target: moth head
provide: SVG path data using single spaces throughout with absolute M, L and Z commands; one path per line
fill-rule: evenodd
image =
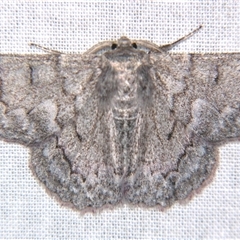
M 132 43 L 131 40 L 124 36 L 122 37 L 118 40 L 118 44 L 115 44 L 116 47 L 114 48 L 135 48 L 135 49 L 137 48 L 137 44 L 136 43 Z M 114 43 L 112 46 L 112 50 L 113 48 Z

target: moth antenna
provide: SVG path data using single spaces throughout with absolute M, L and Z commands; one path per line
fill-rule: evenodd
M 51 48 L 44 47 L 40 45 L 33 43 L 29 43 L 29 45 L 35 47 L 44 51 L 48 53 L 57 54 L 62 54 L 64 53 L 56 50 L 49 49 Z
M 202 25 L 199 26 L 199 27 L 183 37 L 174 42 L 164 45 L 160 46 L 159 48 L 164 51 L 168 51 L 170 50 L 184 41 L 191 37 L 196 33 L 202 28 Z
M 84 55 L 91 54 L 97 54 L 111 50 L 111 48 L 112 44 L 116 44 L 116 42 L 112 41 L 103 41 L 105 42 L 101 42 L 95 45 L 84 53 Z

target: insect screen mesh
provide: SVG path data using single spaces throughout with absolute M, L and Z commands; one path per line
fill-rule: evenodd
M 19 145 L 0 142 L 0 239 L 7 239 L 97 239 L 165 239 L 176 238 L 180 239 L 193 238 L 236 238 L 240 236 L 240 145 L 236 143 L 226 145 L 220 149 L 220 160 L 214 181 L 186 205 L 175 204 L 172 208 L 164 212 L 152 209 L 130 208 L 125 206 L 119 207 L 112 211 L 108 210 L 96 215 L 88 214 L 81 216 L 78 212 L 62 207 L 50 197 L 46 193 L 33 177 L 28 166 L 29 150 Z M 203 23 L 204 28 L 191 38 L 173 50 L 177 52 L 240 52 L 239 34 L 240 22 L 240 3 L 236 1 L 209 1 L 169 1 L 83 1 L 76 3 L 71 2 L 39 1 L 26 2 L 22 1 L 0 1 L 0 53 L 42 53 L 39 49 L 29 47 L 28 43 L 32 42 L 67 53 L 81 53 L 100 41 L 117 39 L 124 34 L 132 39 L 145 39 L 160 44 L 169 43 L 183 36 Z

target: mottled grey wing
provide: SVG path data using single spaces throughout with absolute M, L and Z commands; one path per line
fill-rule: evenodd
M 56 121 L 59 99 L 62 99 L 63 95 L 61 87 L 61 78 L 59 79 L 57 67 L 57 56 L 44 55 L 38 56 L 24 56 L 2 55 L 0 57 L 0 79 L 1 83 L 0 94 L 0 137 L 5 140 L 19 142 L 17 143 L 28 144 L 40 141 L 52 134 L 59 132 L 60 128 Z
M 114 157 L 112 153 L 116 153 L 116 151 L 113 152 L 115 136 L 112 136 L 112 117 L 107 114 L 102 114 L 97 111 L 96 107 L 98 103 L 98 99 L 93 97 L 88 99 L 84 106 L 78 110 L 79 112 L 76 117 L 76 123 L 73 121 L 66 123 L 62 130 L 61 135 L 57 138 L 50 138 L 38 146 L 33 147 L 32 166 L 37 176 L 57 198 L 68 205 L 80 210 L 89 208 L 93 210 L 105 206 L 117 204 L 121 198 L 120 185 L 121 179 L 116 176 L 114 172 Z
M 98 59 L 94 60 L 91 56 L 69 55 L 59 55 L 19 56 L 1 55 L 0 60 L 0 71 L 1 89 L 0 104 L 1 108 L 0 117 L 0 138 L 30 146 L 32 153 L 30 166 L 37 177 L 55 197 L 78 209 L 89 207 L 100 207 L 106 204 L 112 204 L 119 201 L 117 181 L 122 181 L 112 177 L 114 160 L 118 156 L 112 156 L 110 148 L 116 147 L 114 141 L 110 144 L 109 138 L 114 136 L 115 132 L 111 128 L 111 117 L 109 112 L 103 113 L 98 108 L 98 100 L 95 87 L 100 73 Z
M 139 117 L 141 123 L 139 133 L 135 138 L 135 142 L 140 146 L 138 154 L 138 164 L 132 165 L 126 196 L 127 201 L 150 206 L 168 207 L 176 201 L 188 198 L 208 180 L 210 179 L 216 167 L 217 157 L 215 146 L 233 139 L 239 139 L 240 133 L 240 54 L 210 54 L 200 55 L 196 54 L 186 55 L 153 54 L 154 68 L 151 74 L 154 86 L 151 106 L 144 108 Z

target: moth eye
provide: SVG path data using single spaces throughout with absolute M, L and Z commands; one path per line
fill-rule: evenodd
M 118 45 L 115 43 L 113 43 L 111 47 L 112 50 L 116 49 Z
M 137 44 L 136 43 L 132 43 L 132 47 L 136 49 L 137 49 Z

